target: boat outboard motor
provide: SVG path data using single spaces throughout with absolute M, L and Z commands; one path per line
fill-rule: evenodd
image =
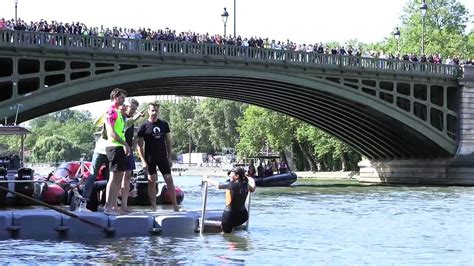
M 11 155 L 10 158 L 10 162 L 9 169 L 11 170 L 15 170 L 20 169 L 21 165 L 21 161 L 19 156 L 17 155 Z
M 15 191 L 28 196 L 32 197 L 34 193 L 34 184 L 33 182 L 34 170 L 30 168 L 26 168 L 25 167 L 18 169 L 18 173 L 16 179 L 18 181 L 32 181 L 30 182 L 16 182 L 15 185 Z M 20 196 L 16 196 L 16 203 L 20 205 L 29 205 L 33 203 L 26 199 L 25 199 Z
M 5 167 L 3 168 L 9 169 L 10 165 L 10 157 L 8 156 L 3 156 L 1 157 L 0 158 L 0 167 Z
M 4 167 L 0 166 L 0 181 L 6 181 L 7 179 L 7 169 Z M 6 197 L 8 192 L 3 190 L 0 190 L 0 206 L 6 204 Z M 6 183 L 1 182 L 3 183 L 0 183 L 0 186 L 6 189 L 8 189 L 8 183 L 4 182 Z M 1 157 L 0 159 L 1 161 Z

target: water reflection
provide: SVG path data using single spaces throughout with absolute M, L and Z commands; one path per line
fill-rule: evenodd
M 234 251 L 238 250 L 243 251 L 247 251 L 248 249 L 248 236 L 246 236 L 242 235 L 237 232 L 234 232 L 234 234 L 222 234 L 225 241 L 226 239 L 227 243 L 227 246 L 230 251 Z

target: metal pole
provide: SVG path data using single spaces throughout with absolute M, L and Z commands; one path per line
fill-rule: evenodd
M 224 38 L 226 35 L 226 23 L 224 23 Z
M 17 22 L 17 8 L 18 0 L 15 0 L 15 25 Z
M 236 0 L 234 0 L 234 38 L 236 38 Z
M 245 226 L 245 230 L 248 230 L 250 217 L 250 213 L 251 199 L 251 193 L 249 190 L 248 194 L 247 201 L 248 218 Z
M 208 182 L 204 182 L 204 188 L 203 199 L 202 208 L 200 228 L 200 233 L 201 235 L 204 231 L 205 215 L 207 202 L 208 186 Z
M 192 147 L 192 143 L 191 132 L 189 132 L 189 160 L 188 162 L 190 167 L 191 165 L 191 159 Z
M 22 134 L 21 137 L 21 154 L 20 152 L 21 159 L 20 157 L 21 161 L 21 167 L 25 166 L 24 165 L 24 142 L 26 135 L 27 134 Z
M 422 15 L 422 45 L 421 53 L 423 56 L 424 52 L 424 35 L 425 31 L 424 22 L 424 15 Z

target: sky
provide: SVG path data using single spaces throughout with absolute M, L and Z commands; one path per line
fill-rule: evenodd
M 289 39 L 298 43 L 309 43 L 335 41 L 343 43 L 348 40 L 355 39 L 367 43 L 381 41 L 391 33 L 400 23 L 400 15 L 409 0 L 335 0 L 329 1 L 317 0 L 299 0 L 285 1 L 263 0 L 93 0 L 18 0 L 17 11 L 18 17 L 28 22 L 43 19 L 50 21 L 54 20 L 72 23 L 79 21 L 89 26 L 119 27 L 134 28 L 142 27 L 157 29 L 171 28 L 178 32 L 191 30 L 200 33 L 223 34 L 224 26 L 221 15 L 225 6 L 230 15 L 227 24 L 227 34 L 234 34 L 234 1 L 236 5 L 236 33 L 244 37 L 257 36 L 283 41 Z M 15 0 L 0 0 L 0 18 L 10 19 L 15 17 Z M 474 14 L 474 0 L 457 0 L 467 7 L 471 14 Z M 88 109 L 96 116 L 96 111 L 90 106 L 98 106 L 90 104 L 76 109 Z

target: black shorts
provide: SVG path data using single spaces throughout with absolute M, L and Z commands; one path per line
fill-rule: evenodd
M 106 151 L 107 157 L 109 161 L 109 168 L 111 172 L 124 171 L 126 170 L 127 162 L 125 152 L 123 147 L 121 146 L 115 146 L 113 147 L 106 147 Z
M 157 173 L 157 167 L 163 176 L 166 175 L 170 175 L 171 173 L 171 167 L 167 158 L 165 157 L 158 158 L 151 156 L 146 156 L 146 160 L 148 167 L 147 171 L 149 175 L 153 175 Z
M 248 219 L 248 211 L 245 209 L 241 210 L 233 211 L 224 211 L 222 217 L 222 224 L 221 222 L 223 232 L 226 233 L 231 233 L 233 228 L 237 226 L 239 226 L 246 222 Z

